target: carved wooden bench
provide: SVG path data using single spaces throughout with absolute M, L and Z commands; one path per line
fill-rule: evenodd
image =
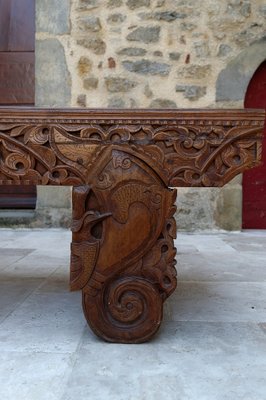
M 167 187 L 221 187 L 244 170 L 259 165 L 265 112 L 258 110 L 104 110 L 0 108 L 0 184 L 17 185 L 73 185 L 73 209 L 70 286 L 72 290 L 82 290 L 84 312 L 90 326 L 97 335 L 111 342 L 137 343 L 148 340 L 158 329 L 162 319 L 163 303 L 176 287 L 175 250 L 173 243 L 176 233 L 176 225 L 174 220 L 176 191 Z

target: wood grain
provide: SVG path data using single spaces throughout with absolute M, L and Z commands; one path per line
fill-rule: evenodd
M 17 104 L 18 105 L 32 105 L 34 102 L 34 52 L 8 53 L 0 53 L 0 82 L 1 102 L 2 104 L 11 105 Z
M 35 43 L 35 0 L 0 0 L 0 52 L 30 52 L 34 51 Z

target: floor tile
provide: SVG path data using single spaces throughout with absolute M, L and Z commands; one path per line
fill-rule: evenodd
M 251 322 L 266 322 L 266 283 L 242 282 L 207 282 L 183 281 L 178 284 L 177 289 L 168 301 L 167 305 L 170 309 L 167 314 L 169 318 L 175 321 L 200 321 Z
M 73 363 L 71 355 L 67 354 L 28 352 L 0 352 L 0 398 L 4 400 L 12 400 L 16 399 L 23 400 L 60 400 L 62 396 Z
M 12 280 L 4 279 L 1 271 L 0 274 L 0 333 L 1 331 L 1 322 L 24 302 L 42 283 L 42 280 L 37 278 L 22 279 L 14 278 Z
M 122 345 L 91 342 L 85 333 L 77 356 L 77 360 L 68 381 L 63 400 L 72 400 L 79 398 L 127 400 L 140 399 L 162 399 L 172 400 L 177 398 L 183 400 L 197 399 L 202 400 L 242 399 L 263 400 L 265 385 L 266 362 L 265 364 L 266 349 L 260 348 L 264 345 L 265 336 L 256 325 L 240 324 L 213 324 L 184 322 L 167 324 L 164 330 L 165 335 L 163 340 L 158 337 L 150 343 L 139 345 Z
M 0 349 L 24 351 L 71 352 L 75 351 L 78 345 L 86 324 L 82 311 L 80 292 L 70 293 L 65 282 L 56 281 L 54 284 L 50 283 L 36 291 L 30 296 L 8 317 L 4 320 L 0 326 Z

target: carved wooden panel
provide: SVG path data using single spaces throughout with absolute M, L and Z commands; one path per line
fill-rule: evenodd
M 264 113 L 260 111 L 225 111 L 206 110 L 202 111 L 121 111 L 71 110 L 67 111 L 53 110 L 23 110 L 23 112 L 0 109 L 0 135 L 2 156 L 0 170 L 0 182 L 11 184 L 31 183 L 36 184 L 78 185 L 90 183 L 94 172 L 94 168 L 111 148 L 124 149 L 150 165 L 167 186 L 222 186 L 240 172 L 259 164 L 261 156 L 261 138 L 264 121 Z
M 71 256 L 71 290 L 82 290 L 84 312 L 89 324 L 96 334 L 110 342 L 137 343 L 148 340 L 158 329 L 162 319 L 163 303 L 176 287 L 175 252 L 173 241 L 176 232 L 174 216 L 176 191 L 170 190 L 167 186 L 222 186 L 239 173 L 260 163 L 264 115 L 263 111 L 215 110 L 180 111 L 122 110 L 18 110 L 1 108 L 0 113 L 0 184 L 10 184 L 73 185 L 73 212 Z

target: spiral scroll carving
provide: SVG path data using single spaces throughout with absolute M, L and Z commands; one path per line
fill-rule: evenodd
M 83 305 L 85 314 L 89 324 L 94 332 L 99 336 L 110 342 L 116 342 L 137 343 L 144 342 L 151 338 L 159 329 L 162 317 L 162 307 L 163 301 L 157 288 L 148 280 L 138 277 L 121 277 L 108 283 L 104 289 L 103 295 L 93 299 L 83 291 Z

